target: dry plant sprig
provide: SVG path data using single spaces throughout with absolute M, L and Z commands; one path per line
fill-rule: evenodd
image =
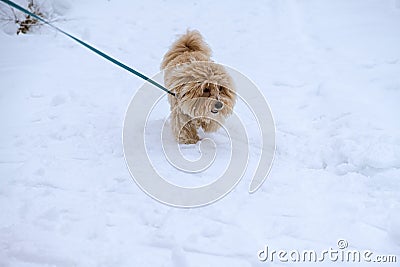
M 34 18 L 29 15 L 25 15 L 25 16 L 24 20 L 20 21 L 18 21 L 19 27 L 17 31 L 17 34 L 21 33 L 25 34 L 29 31 L 31 27 L 36 25 L 40 23 L 39 22 L 36 18 Z M 45 18 L 44 14 L 40 11 L 40 9 L 38 5 L 34 3 L 34 0 L 29 0 L 28 5 L 28 9 L 34 14 L 40 17 Z
M 17 34 L 25 34 L 32 30 L 33 26 L 34 27 L 42 26 L 44 23 L 35 18 L 29 15 L 25 15 L 18 16 L 15 12 L 13 8 L 10 8 L 11 12 L 0 7 L 0 22 L 3 22 L 3 24 L 14 23 L 18 25 Z M 43 3 L 39 4 L 33 0 L 27 0 L 27 9 L 34 14 L 42 18 L 47 19 L 51 23 L 58 21 L 57 19 L 54 19 L 53 13 L 49 11 L 50 12 L 44 12 Z

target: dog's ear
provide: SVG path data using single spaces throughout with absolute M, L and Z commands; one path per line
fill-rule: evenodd
M 183 85 L 177 85 L 179 86 L 175 86 L 171 91 L 175 93 L 175 97 L 178 99 L 180 99 L 185 96 L 184 87 Z
M 184 97 L 185 97 L 186 93 L 180 92 L 182 93 L 176 93 L 175 97 L 176 95 L 176 98 L 181 99 Z

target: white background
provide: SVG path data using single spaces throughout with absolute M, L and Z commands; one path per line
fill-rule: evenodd
M 46 27 L 27 35 L 16 35 L 12 24 L 0 29 L 0 266 L 251 266 L 282 266 L 277 262 L 259 263 L 256 252 L 266 245 L 273 249 L 314 249 L 318 251 L 336 247 L 337 239 L 347 239 L 350 249 L 369 250 L 379 254 L 399 255 L 400 245 L 400 2 L 391 0 L 357 1 L 139 1 L 62 1 L 48 1 L 45 6 L 61 19 L 57 25 L 150 76 L 158 72 L 161 59 L 171 43 L 188 28 L 200 30 L 213 50 L 214 60 L 240 70 L 259 86 L 272 108 L 277 128 L 277 148 L 275 161 L 270 175 L 259 191 L 251 196 L 247 192 L 253 170 L 248 171 L 237 188 L 221 201 L 207 207 L 195 209 L 177 209 L 160 204 L 143 193 L 132 180 L 124 162 L 121 133 L 125 110 L 132 96 L 143 81 L 106 61 L 60 34 Z M 170 168 L 161 156 L 156 162 L 161 171 Z M 160 125 L 156 119 L 148 124 L 157 132 Z M 186 178 L 197 182 L 205 176 L 193 175 Z M 165 174 L 174 177 L 181 175 L 173 169 Z M 160 114 L 159 119 L 168 116 L 167 108 Z M 196 145 L 185 148 L 197 153 Z M 222 138 L 223 133 L 216 133 L 215 139 Z M 159 151 L 158 145 L 154 143 L 153 151 Z M 365 266 L 353 263 L 348 266 Z

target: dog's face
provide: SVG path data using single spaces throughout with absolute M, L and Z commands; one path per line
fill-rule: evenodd
M 235 103 L 235 95 L 233 88 L 229 88 L 220 84 L 207 81 L 198 81 L 196 82 L 190 82 L 184 85 L 180 85 L 178 90 L 176 90 L 177 103 L 182 112 L 183 113 L 188 115 L 193 118 L 196 117 L 202 117 L 220 120 L 228 116 L 232 113 L 233 107 Z
M 232 79 L 223 66 L 212 62 L 191 62 L 191 63 L 179 65 L 166 71 L 166 85 L 173 89 L 176 94 L 176 98 L 171 107 L 172 108 L 179 108 L 182 113 L 187 115 L 192 118 L 199 117 L 214 119 L 223 122 L 223 119 L 231 114 L 236 100 L 236 96 Z

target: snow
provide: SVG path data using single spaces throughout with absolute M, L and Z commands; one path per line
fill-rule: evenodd
M 167 2 L 159 0 L 150 2 L 104 1 L 58 1 L 48 1 L 48 7 L 59 17 L 58 26 L 150 76 L 157 73 L 163 55 L 173 40 L 188 28 L 199 29 L 213 49 L 215 60 L 239 70 L 257 84 L 270 104 L 276 124 L 276 157 L 269 177 L 256 193 L 248 195 L 248 187 L 256 164 L 257 136 L 253 122 L 248 120 L 251 153 L 248 170 L 239 185 L 222 200 L 203 208 L 181 209 L 163 205 L 143 193 L 131 178 L 125 164 L 121 137 L 124 114 L 133 95 L 144 81 L 105 61 L 52 29 L 44 27 L 32 34 L 16 36 L 12 24 L 1 28 L 0 95 L 0 266 L 282 266 L 280 262 L 259 262 L 256 253 L 267 245 L 272 249 L 314 249 L 318 251 L 336 247 L 338 239 L 347 239 L 350 249 L 371 250 L 375 254 L 400 256 L 400 107 L 400 5 L 398 0 L 336 1 L 235 1 Z M 150 154 L 159 171 L 176 182 L 191 186 L 211 182 L 226 163 L 227 152 L 224 148 L 224 131 L 211 135 L 222 152 L 212 169 L 202 174 L 181 174 L 169 165 L 153 138 L 159 136 L 162 116 L 168 116 L 168 106 L 163 103 L 147 124 Z M 188 157 L 199 155 L 198 145 L 181 148 Z M 339 264 L 326 261 L 317 265 L 325 266 Z M 352 263 L 348 266 L 364 266 L 365 263 Z

